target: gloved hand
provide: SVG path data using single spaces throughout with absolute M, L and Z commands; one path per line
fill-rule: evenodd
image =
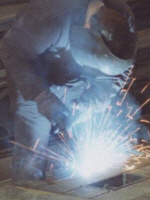
M 59 50 L 58 52 L 54 53 L 49 53 L 47 58 L 46 58 L 46 62 L 48 67 L 50 70 L 50 72 L 48 76 L 47 75 L 47 80 L 49 83 L 53 83 L 55 85 L 63 85 L 71 81 L 77 81 L 80 77 L 80 70 L 81 66 L 77 63 L 76 62 L 72 55 L 70 50 Z M 51 67 L 51 66 L 55 66 L 56 67 Z M 44 59 L 45 61 L 45 58 L 43 58 Z
M 35 100 L 37 103 L 38 108 L 39 112 L 52 122 L 52 121 L 56 123 L 58 126 L 60 130 L 60 131 L 64 132 L 68 130 L 70 128 L 71 124 L 69 121 L 70 112 L 69 111 L 65 105 L 52 93 L 48 92 L 47 94 L 44 92 L 38 96 Z

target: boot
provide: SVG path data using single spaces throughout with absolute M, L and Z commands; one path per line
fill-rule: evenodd
M 44 158 L 40 158 L 36 155 L 33 153 L 27 150 L 21 149 L 21 151 L 17 151 L 13 152 L 13 166 L 12 177 L 12 181 L 14 184 L 18 182 L 23 182 L 27 180 L 29 181 L 32 180 L 43 180 L 45 177 L 45 160 Z

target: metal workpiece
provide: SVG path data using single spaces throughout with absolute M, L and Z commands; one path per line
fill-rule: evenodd
M 126 200 L 136 200 L 134 199 L 143 200 L 150 198 L 150 190 L 149 186 L 150 182 L 150 166 L 148 162 L 147 162 L 141 166 L 137 169 L 126 172 L 122 170 L 112 170 L 108 171 L 107 175 L 103 173 L 101 176 L 93 178 L 92 180 L 82 179 L 78 177 L 74 177 L 70 179 L 70 177 L 66 177 L 56 180 L 51 177 L 47 177 L 46 181 L 27 181 L 22 184 L 15 185 L 17 186 L 12 185 L 11 180 L 9 179 L 0 182 L 0 200 L 14 200 L 16 199 L 21 200 L 26 199 L 41 200 L 53 199 L 58 200 L 56 199 L 69 200 L 87 199 L 106 200 L 121 200 L 119 199 Z M 6 163 L 6 158 L 2 161 Z

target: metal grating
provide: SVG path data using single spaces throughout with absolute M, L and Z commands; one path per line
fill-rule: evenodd
M 124 187 L 128 186 L 128 185 L 136 183 L 145 179 L 146 178 L 144 178 L 141 176 L 137 176 L 133 174 L 124 173 L 114 177 L 101 181 L 91 184 L 89 185 L 92 186 L 102 188 L 111 189 L 109 190 L 114 190 Z

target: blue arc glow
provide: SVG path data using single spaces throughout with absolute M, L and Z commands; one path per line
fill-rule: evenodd
M 76 124 L 76 128 L 73 131 L 74 151 L 69 154 L 68 157 L 69 163 L 68 161 L 67 165 L 74 173 L 87 178 L 100 173 L 105 172 L 109 169 L 114 168 L 118 168 L 124 165 L 125 163 L 131 155 L 130 148 L 131 150 L 131 145 L 128 137 L 122 136 L 121 137 L 119 125 L 117 129 L 110 117 L 110 113 L 108 111 L 108 115 L 102 116 L 101 122 L 96 120 L 97 115 L 94 116 L 91 109 L 87 110 L 85 116 L 82 116 L 82 123 L 79 125 Z M 85 119 L 83 123 L 83 118 Z

